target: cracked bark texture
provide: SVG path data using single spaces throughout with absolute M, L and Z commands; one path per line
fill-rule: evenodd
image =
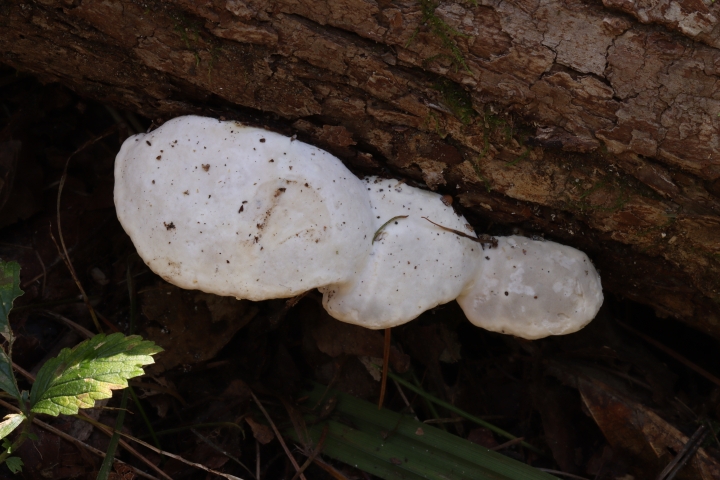
M 238 0 L 172 1 L 78 0 L 21 2 L 0 0 L 0 61 L 48 82 L 58 81 L 81 94 L 159 120 L 191 112 L 233 118 L 269 126 L 334 152 L 355 172 L 390 173 L 452 195 L 475 225 L 499 224 L 517 227 L 586 250 L 600 269 L 606 290 L 651 306 L 661 315 L 676 317 L 720 339 L 720 90 L 720 6 L 700 0 L 483 0 Z

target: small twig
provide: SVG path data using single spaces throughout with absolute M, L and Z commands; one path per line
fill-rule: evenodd
M 480 243 L 483 249 L 485 245 L 490 245 L 493 247 L 497 247 L 498 241 L 494 237 L 484 234 L 479 237 L 474 237 L 458 230 L 452 229 L 439 224 L 434 222 L 426 217 L 421 217 L 436 226 L 446 231 L 453 233 L 457 235 L 471 240 L 477 243 Z
M 382 374 L 381 381 L 381 387 L 379 399 L 378 404 L 378 409 L 382 409 L 383 404 L 386 391 L 387 380 L 388 374 L 390 353 L 391 343 L 391 328 L 386 328 L 385 331 L 384 343 L 383 360 Z
M 490 449 L 492 451 L 499 451 L 512 446 L 523 442 L 524 441 L 524 437 L 518 437 L 518 438 L 511 440 L 508 441 Z
M 77 149 L 67 158 L 58 188 L 56 207 L 58 235 L 62 246 L 62 256 L 74 280 L 82 295 L 89 312 L 98 332 L 102 332 L 98 319 L 86 293 L 80 282 L 69 256 L 62 231 L 61 216 L 60 208 L 61 204 L 61 198 L 64 185 L 67 178 L 67 172 L 70 161 L 75 155 L 91 145 L 115 132 L 118 126 L 114 125 L 100 135 L 86 142 Z M 57 244 L 51 230 L 50 234 L 53 241 Z
M 426 398 L 414 392 L 415 396 L 413 397 L 412 402 L 414 403 L 417 398 L 422 398 L 425 405 L 430 414 L 435 421 L 432 423 L 438 423 L 439 427 L 444 431 L 447 431 L 445 424 L 440 417 L 434 404 Z M 422 381 L 418 379 L 413 369 L 411 369 L 410 372 L 413 384 L 417 387 L 421 389 L 428 370 L 426 369 L 423 375 Z
M 350 480 L 350 479 L 330 465 L 328 464 L 320 458 L 316 458 L 313 460 L 315 464 L 337 480 Z
M 231 422 L 209 422 L 207 423 L 202 423 L 180 427 L 157 431 L 156 434 L 158 437 L 173 434 L 175 433 L 189 430 L 193 428 L 200 428 L 223 427 L 231 427 L 240 430 L 243 436 L 243 439 L 245 439 L 245 435 L 244 431 L 241 426 Z M 145 438 L 150 437 L 150 433 L 146 433 L 138 436 L 138 438 Z
M 417 415 L 408 399 L 403 390 L 401 386 L 397 381 L 398 380 L 393 379 L 394 384 L 404 402 L 409 410 L 414 416 L 416 421 L 420 421 Z
M 178 455 L 173 454 L 164 450 L 159 449 L 135 437 L 126 434 L 122 432 L 117 432 L 122 436 L 147 448 L 158 454 L 172 458 L 186 464 L 210 473 L 221 476 L 230 480 L 243 480 L 238 477 L 220 472 L 209 468 L 203 465 L 189 461 Z M 86 416 L 75 416 L 79 418 L 86 420 L 107 435 L 112 435 L 115 431 L 108 427 Z M 121 440 L 121 445 L 133 454 L 138 456 L 141 460 L 145 458 L 137 452 L 125 442 Z M 149 466 L 157 471 L 162 472 L 162 476 L 170 480 L 173 480 L 155 465 L 150 462 Z
M 42 273 L 37 275 L 31 279 L 25 282 L 21 285 L 22 290 L 23 289 L 27 288 L 30 285 L 44 276 L 44 273 Z
M 170 388 L 158 385 L 134 380 L 131 380 L 128 382 L 131 387 L 143 389 L 157 392 L 173 396 L 175 398 L 184 406 L 187 406 L 188 404 L 180 394 L 176 391 Z
M 35 381 L 35 376 L 21 367 L 15 363 L 13 361 L 12 365 L 14 370 L 15 370 L 23 376 L 31 383 Z
M 159 475 L 167 480 L 173 480 L 169 476 L 153 463 L 122 439 L 118 440 L 122 447 L 153 470 Z M 73 417 L 88 422 L 107 436 L 111 437 L 117 431 L 93 419 L 83 412 L 81 412 Z M 121 432 L 117 432 L 122 436 L 127 436 Z M 132 439 L 134 437 L 128 437 Z
M 0 242 L 0 247 L 6 247 L 23 249 L 28 250 L 34 250 L 34 248 L 32 247 L 17 244 L 5 242 Z
M 94 454 L 104 458 L 106 454 L 103 452 L 55 428 L 37 418 L 33 418 L 33 423 L 44 429 L 45 429 L 63 439 L 89 451 Z M 158 479 L 120 460 L 115 459 L 115 462 L 128 466 L 139 476 L 152 480 L 158 480 Z M 19 413 L 21 411 L 18 408 L 0 399 L 0 405 L 11 410 Z
M 58 224 L 59 235 L 63 244 L 62 248 L 67 253 L 63 254 L 59 245 L 52 232 L 52 225 L 50 225 L 49 234 L 52 240 L 70 272 L 73 279 L 80 290 L 83 301 L 88 309 L 89 312 L 98 332 L 102 332 L 100 325 L 88 297 L 78 279 L 71 262 L 70 262 L 60 229 L 60 225 Z M 59 212 L 58 217 L 59 219 Z
M 707 427 L 702 423 L 691 437 L 690 437 L 681 450 L 675 457 L 662 471 L 656 478 L 656 480 L 672 480 L 680 470 L 692 457 L 700 447 L 707 434 Z
M 252 478 L 256 478 L 248 467 L 244 465 L 241 461 L 205 436 L 199 433 L 194 427 L 189 430 L 198 437 L 209 446 L 217 451 L 235 462 L 242 467 L 249 473 Z
M 400 216 L 397 216 L 393 217 L 382 225 L 382 226 L 377 229 L 373 237 L 371 244 L 375 242 L 379 238 L 383 231 L 386 226 L 392 222 L 399 219 L 408 218 L 408 215 L 404 215 Z
M 87 236 L 86 240 L 94 236 L 99 232 L 104 229 L 106 225 L 109 221 L 117 218 L 114 213 L 94 225 L 94 227 Z M 46 265 L 48 272 L 50 271 L 64 260 L 62 252 L 58 249 L 58 254 L 53 261 Z M 78 246 L 77 244 L 72 246 L 68 249 L 68 253 L 74 253 Z M 57 183 L 59 184 L 59 180 Z
M 678 397 L 676 396 L 675 395 L 674 400 L 678 402 L 679 405 L 689 412 L 690 415 L 698 422 L 699 418 L 697 414 L 687 405 Z
M 86 338 L 90 338 L 95 335 L 90 331 L 68 318 L 56 313 L 46 309 L 43 313 L 55 319 L 74 330 L 82 336 Z
M 256 480 L 261 480 L 261 463 L 260 446 L 259 442 L 257 440 L 255 441 L 256 445 L 256 474 L 255 476 Z
M 22 284 L 21 288 L 25 288 L 41 278 L 43 279 L 41 286 L 40 297 L 42 299 L 46 284 L 47 271 L 44 263 L 38 251 L 33 249 L 36 256 L 40 264 L 42 271 L 42 273 L 31 279 Z
M 325 440 L 328 432 L 328 428 L 327 423 L 323 429 L 317 445 L 310 453 L 307 459 L 301 467 L 292 478 L 291 480 L 297 480 L 298 476 L 302 474 L 309 466 L 315 459 L 319 454 L 324 446 Z
M 687 359 L 683 356 L 654 339 L 618 320 L 615 321 L 622 327 L 638 336 L 644 340 L 672 357 L 684 365 L 718 386 L 720 386 L 720 379 L 696 364 Z
M 280 443 L 291 463 L 297 472 L 301 471 L 300 470 L 300 466 L 292 455 L 287 446 L 281 434 L 265 409 L 252 390 L 250 392 L 253 399 L 269 423 Z M 307 480 L 304 475 L 305 474 L 300 473 L 300 478 L 303 480 Z
M 73 297 L 49 301 L 34 303 L 18 306 L 13 308 L 13 312 L 17 312 L 47 307 L 52 307 L 62 305 L 66 305 L 78 303 L 82 303 L 83 301 L 80 295 L 76 295 L 78 296 Z M 91 300 L 93 300 L 97 297 L 91 297 Z M 36 280 L 40 278 L 41 277 L 37 277 Z

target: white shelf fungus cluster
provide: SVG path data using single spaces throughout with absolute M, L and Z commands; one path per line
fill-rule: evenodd
M 434 306 L 456 299 L 472 323 L 486 329 L 532 339 L 577 331 L 594 318 L 603 300 L 599 276 L 587 256 L 581 251 L 549 241 L 537 241 L 517 236 L 499 237 L 497 247 L 489 248 L 466 237 L 474 235 L 466 220 L 442 202 L 440 196 L 391 179 L 357 178 L 333 155 L 312 146 L 266 130 L 195 116 L 172 119 L 153 132 L 133 136 L 124 143 L 116 159 L 114 192 L 118 218 L 147 265 L 165 280 L 183 288 L 251 300 L 291 297 L 317 287 L 323 294 L 323 304 L 332 317 L 376 330 L 409 322 Z

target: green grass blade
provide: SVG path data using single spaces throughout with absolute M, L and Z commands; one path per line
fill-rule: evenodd
M 387 480 L 551 480 L 555 477 L 434 427 L 419 422 L 410 417 L 384 409 L 379 411 L 374 404 L 332 390 L 325 395 L 326 387 L 318 385 L 309 393 L 308 404 L 313 406 L 322 398 L 336 397 L 338 403 L 329 418 L 314 424 L 312 414 L 306 420 L 311 426 L 308 432 L 316 445 L 324 427 L 328 428 L 322 453 Z M 288 435 L 298 440 L 296 432 L 289 430 Z
M 488 429 L 501 436 L 510 440 L 516 439 L 516 437 L 492 424 L 483 420 L 478 417 L 474 416 L 451 404 L 433 396 L 394 373 L 388 371 L 388 376 L 402 385 L 426 399 L 462 417 Z M 542 455 L 542 451 L 527 442 L 520 442 L 521 445 L 533 451 Z
M 99 470 L 96 480 L 107 480 L 112 470 L 118 443 L 120 439 L 120 435 L 119 433 L 122 428 L 124 421 L 128 398 L 128 387 L 123 392 L 119 409 L 115 424 L 114 431 L 106 451 L 106 455 Z

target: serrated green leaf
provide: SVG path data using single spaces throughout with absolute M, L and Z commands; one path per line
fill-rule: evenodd
M 115 333 L 108 336 L 100 334 L 81 343 L 72 349 L 63 349 L 57 357 L 46 362 L 38 373 L 30 394 L 31 411 L 56 416 L 60 414 L 76 414 L 79 408 L 91 408 L 96 400 L 112 397 L 112 390 L 127 388 L 127 379 L 144 374 L 142 366 L 155 363 L 151 356 L 162 351 L 160 347 L 135 335 L 127 337 L 120 333 Z
M 0 259 L 0 332 L 8 341 L 12 341 L 12 332 L 10 328 L 8 317 L 13 305 L 14 299 L 22 295 L 23 291 L 20 288 L 20 280 L 19 276 L 20 270 L 20 265 L 16 262 L 5 262 Z
M 21 414 L 8 414 L 0 424 L 0 438 L 4 439 L 6 437 L 20 425 L 26 419 L 25 415 Z
M 22 460 L 18 457 L 9 457 L 4 460 L 9 470 L 14 474 L 16 474 L 22 471 L 23 464 Z

